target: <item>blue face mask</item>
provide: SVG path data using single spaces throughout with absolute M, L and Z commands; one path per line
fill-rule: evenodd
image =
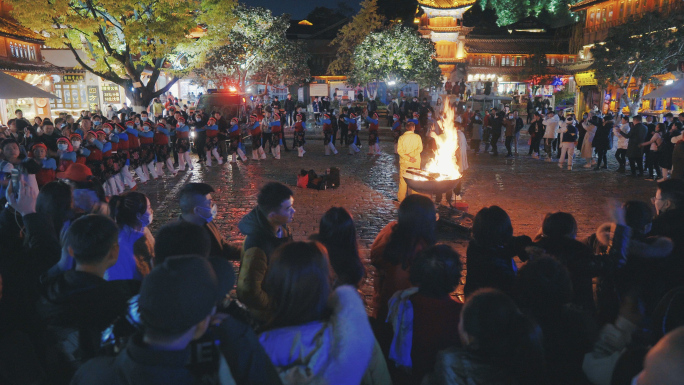
M 93 121 L 93 125 L 96 126 L 98 126 L 102 123 L 99 121 Z
M 209 223 L 213 221 L 217 214 L 217 205 L 213 204 L 211 208 L 211 209 L 204 207 L 198 207 L 195 209 L 200 209 L 200 211 L 204 211 L 205 213 L 208 209 L 209 211 L 209 216 L 206 216 L 202 214 L 201 215 L 199 211 L 195 213 Z
M 142 116 L 141 119 L 143 122 L 147 121 L 148 119 L 148 117 Z
M 141 225 L 143 228 L 149 226 L 153 220 L 153 214 L 151 214 L 147 212 L 143 213 L 140 218 Z
M 129 129 L 133 129 L 134 127 L 135 126 L 127 125 L 128 130 Z
M 61 151 L 67 151 L 68 149 L 68 144 L 65 144 L 62 143 L 58 144 L 58 149 Z

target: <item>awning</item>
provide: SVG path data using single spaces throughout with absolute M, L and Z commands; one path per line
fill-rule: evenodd
M 652 92 L 642 97 L 646 99 L 671 98 L 684 98 L 684 79 L 680 79 L 669 85 L 664 86 L 659 88 Z
M 3 72 L 0 72 L 0 99 L 36 98 L 60 99 L 58 97 L 52 94 L 21 80 L 14 77 Z

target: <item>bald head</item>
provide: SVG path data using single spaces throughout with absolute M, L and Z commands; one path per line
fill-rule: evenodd
M 680 385 L 684 376 L 684 325 L 665 335 L 648 353 L 644 362 L 644 370 L 638 375 L 637 385 L 649 385 L 653 384 L 664 385 Z

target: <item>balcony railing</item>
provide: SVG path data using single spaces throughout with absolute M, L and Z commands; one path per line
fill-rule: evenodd
M 599 23 L 589 27 L 585 27 L 584 30 L 585 33 L 590 33 L 607 30 L 608 29 L 625 23 L 629 21 L 633 17 L 637 19 L 641 18 L 646 12 L 640 11 L 640 12 L 631 14 L 627 17 L 623 17 L 620 19 L 609 21 Z M 675 0 L 673 0 L 670 4 L 664 7 L 659 7 L 655 9 L 646 11 L 649 12 L 659 12 L 665 14 L 667 17 L 666 13 L 677 10 L 683 7 L 684 2 Z

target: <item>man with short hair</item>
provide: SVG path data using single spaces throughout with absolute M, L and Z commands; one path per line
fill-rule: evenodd
M 398 202 L 402 202 L 409 194 L 408 187 L 404 179 L 407 172 L 408 168 L 415 168 L 420 169 L 421 161 L 421 155 L 423 148 L 421 137 L 415 133 L 415 123 L 409 121 L 406 125 L 406 132 L 399 137 L 397 148 L 397 152 L 400 158 L 399 183 L 399 187 L 397 199 Z
M 16 117 L 15 121 L 17 132 L 19 136 L 23 135 L 26 129 L 32 131 L 31 134 L 35 134 L 34 130 L 32 130 L 32 126 L 28 120 L 23 117 L 23 112 L 21 109 L 17 109 L 16 111 L 15 109 L 15 117 Z
M 287 97 L 287 98 L 284 102 L 284 106 L 283 106 L 286 112 L 287 121 L 287 125 L 291 127 L 294 123 L 295 103 L 294 99 L 293 101 L 292 99 L 292 95 L 288 92 Z
M 64 245 L 69 255 L 73 257 L 76 263 L 75 269 L 64 272 L 48 279 L 41 287 L 37 309 L 40 316 L 47 326 L 48 339 L 55 344 L 54 348 L 59 351 L 62 359 L 52 368 L 47 368 L 50 373 L 59 379 L 57 383 L 67 382 L 76 370 L 87 360 L 96 356 L 100 346 L 100 334 L 118 317 L 125 312 L 128 300 L 139 291 L 140 283 L 134 280 L 124 280 L 106 281 L 104 277 L 106 270 L 116 264 L 119 252 L 118 229 L 114 221 L 106 216 L 91 214 L 82 217 L 73 222 L 67 231 Z
M 275 182 L 270 182 L 261 188 L 257 198 L 257 205 L 253 210 L 240 220 L 238 227 L 242 234 L 246 235 L 243 245 L 237 288 L 237 296 L 249 309 L 252 314 L 258 319 L 264 321 L 268 319 L 268 311 L 269 299 L 262 287 L 271 256 L 276 248 L 292 240 L 288 226 L 292 221 L 295 211 L 293 207 L 293 192 L 285 185 Z
M 553 153 L 552 146 L 553 142 L 557 135 L 560 121 L 560 117 L 551 110 L 546 113 L 546 118 L 542 121 L 545 128 L 543 139 L 544 139 L 544 146 L 547 157 L 546 161 L 551 162 L 553 161 L 552 157 Z
M 646 126 L 642 123 L 642 118 L 639 114 L 633 117 L 634 127 L 630 129 L 626 135 L 622 130 L 618 130 L 619 134 L 628 139 L 627 156 L 630 163 L 631 176 L 636 178 L 637 174 L 636 171 L 639 170 L 639 177 L 643 177 L 643 146 L 640 145 L 645 142 L 645 138 L 648 130 Z
M 181 212 L 180 220 L 196 224 L 203 227 L 206 231 L 211 241 L 211 249 L 210 256 L 222 257 L 231 260 L 238 260 L 240 257 L 240 250 L 236 247 L 230 244 L 221 234 L 217 226 L 213 221 L 217 214 L 217 206 L 213 202 L 211 194 L 216 191 L 211 186 L 205 183 L 187 183 L 181 190 L 179 194 L 179 200 Z
M 183 256 L 166 259 L 163 264 L 155 267 L 143 281 L 138 302 L 140 317 L 144 327 L 142 332 L 133 336 L 124 349 L 115 357 L 100 357 L 92 360 L 81 367 L 72 380 L 72 384 L 199 384 L 205 373 L 196 373 L 186 368 L 186 364 L 190 359 L 193 353 L 190 348 L 191 342 L 200 339 L 208 329 L 218 302 L 223 299 L 230 289 L 233 280 L 228 277 L 219 276 L 208 259 L 198 256 Z

